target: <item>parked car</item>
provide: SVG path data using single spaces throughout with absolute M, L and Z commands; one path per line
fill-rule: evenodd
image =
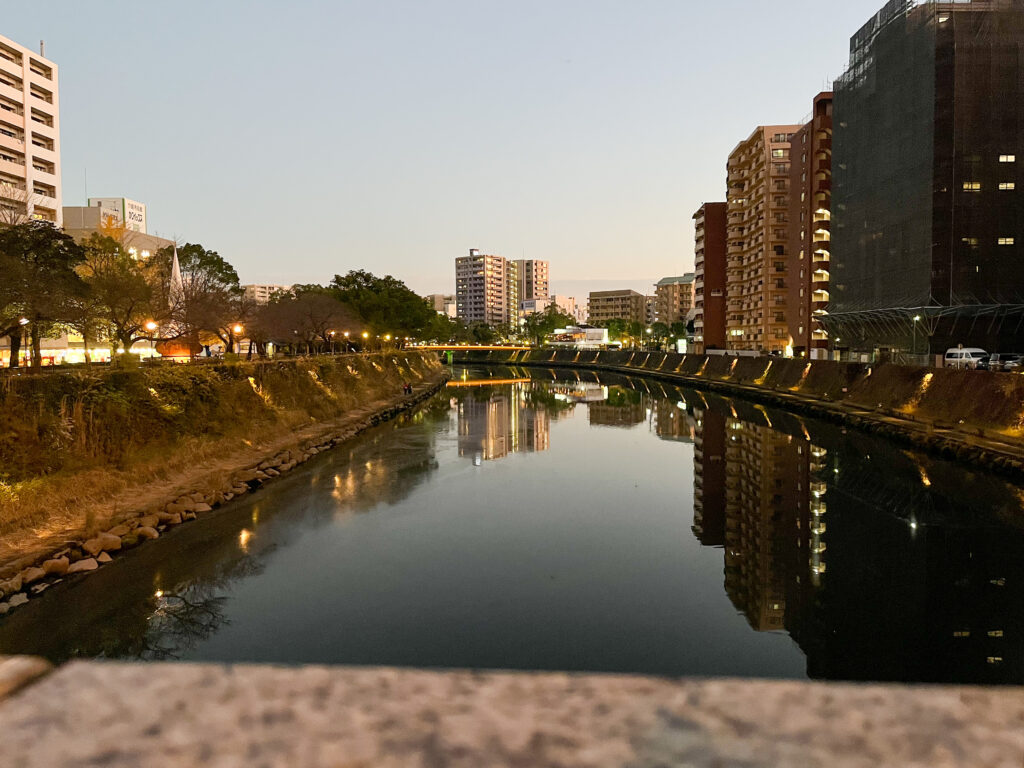
M 945 353 L 944 362 L 944 367 L 950 368 L 971 369 L 977 368 L 979 362 L 983 359 L 987 361 L 989 357 L 989 353 L 982 349 L 978 348 L 951 348 Z
M 1024 354 L 1018 353 L 993 353 L 985 362 L 985 370 L 1007 372 L 1019 372 L 1024 364 Z M 979 364 L 979 368 L 983 367 Z

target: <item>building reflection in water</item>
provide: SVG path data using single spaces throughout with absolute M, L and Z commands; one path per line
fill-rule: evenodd
M 460 456 L 470 458 L 478 465 L 485 461 L 498 460 L 518 452 L 542 452 L 550 449 L 550 425 L 552 420 L 574 407 L 569 401 L 558 402 L 548 388 L 538 382 L 515 381 L 498 388 L 487 382 L 483 388 L 462 390 L 452 401 L 458 420 L 458 450 Z
M 647 423 L 660 439 L 690 443 L 694 439 L 695 423 L 688 413 L 685 402 L 667 398 L 658 393 L 636 388 L 634 384 L 608 386 L 597 381 L 567 380 L 544 381 L 527 379 L 507 378 L 458 381 L 450 385 L 454 394 L 450 403 L 457 414 L 459 456 L 472 459 L 477 465 L 522 452 L 541 452 L 549 450 L 551 422 L 573 415 L 577 406 L 586 406 L 590 425 L 622 428 L 632 428 Z
M 1024 534 L 1020 528 L 1021 498 L 1009 484 L 938 461 L 929 460 L 876 440 L 821 424 L 809 428 L 792 415 L 769 413 L 759 407 L 693 394 L 695 425 L 693 534 L 703 545 L 722 549 L 725 591 L 733 604 L 756 631 L 786 631 L 805 653 L 809 676 L 823 679 L 1000 684 L 1024 682 Z M 783 429 L 771 419 L 788 419 Z

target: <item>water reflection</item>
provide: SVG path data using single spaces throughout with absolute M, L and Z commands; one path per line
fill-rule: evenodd
M 1021 502 L 1017 490 L 1004 482 L 832 427 L 744 404 L 690 393 L 703 407 L 696 408 L 694 536 L 704 545 L 723 549 L 725 593 L 755 631 L 787 631 L 806 654 L 809 676 L 828 679 L 930 682 L 1018 683 L 1024 681 L 1022 662 L 1024 539 L 1021 533 Z
M 1024 541 L 1021 491 L 1003 481 L 830 425 L 740 401 L 638 378 L 569 371 L 512 369 L 468 372 L 419 413 L 375 431 L 237 504 L 129 554 L 87 579 L 61 584 L 0 623 L 0 653 L 36 653 L 57 661 L 78 657 L 396 664 L 637 672 L 654 674 L 800 676 L 827 679 L 1020 684 L 1024 680 Z

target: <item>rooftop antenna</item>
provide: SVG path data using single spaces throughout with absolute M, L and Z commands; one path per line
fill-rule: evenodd
M 41 39 L 40 44 L 40 55 L 45 58 L 45 41 Z

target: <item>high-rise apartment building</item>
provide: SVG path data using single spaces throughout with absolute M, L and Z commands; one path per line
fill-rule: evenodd
M 647 297 L 633 290 L 594 291 L 589 294 L 588 313 L 588 322 L 593 325 L 604 323 L 616 319 L 620 319 L 629 322 L 647 323 Z
M 59 130 L 58 72 L 56 65 L 43 56 L 0 36 L 0 217 L 6 221 L 33 219 L 49 221 L 58 226 L 62 226 L 62 201 Z
M 889 352 L 921 357 L 961 344 L 1000 351 L 1019 346 L 1018 333 L 1024 314 L 1024 119 L 1024 8 L 1018 0 L 968 0 L 920 3 L 909 0 L 892 0 L 852 38 L 849 68 L 834 84 L 835 135 L 831 288 L 829 314 L 824 319 L 836 347 L 866 353 Z
M 728 163 L 727 269 L 726 274 L 727 316 L 727 349 L 772 352 L 783 352 L 789 344 L 789 330 L 787 320 L 787 249 L 789 238 L 788 220 L 791 138 L 802 126 L 798 125 L 760 126 L 731 153 Z
M 793 356 L 816 359 L 828 357 L 828 335 L 820 321 L 827 313 L 830 284 L 831 234 L 832 126 L 832 93 L 822 93 L 814 98 L 812 120 L 794 134 L 792 141 L 790 185 L 790 232 L 788 278 L 788 320 Z
M 655 320 L 670 326 L 677 323 L 685 323 L 688 315 L 693 307 L 695 273 L 688 273 L 681 276 L 663 278 L 655 285 Z
M 518 278 L 518 292 L 520 301 L 526 301 L 545 298 L 549 297 L 550 285 L 549 262 L 542 260 L 516 260 L 515 262 Z
M 694 332 L 695 353 L 702 354 L 711 349 L 726 349 L 726 277 L 727 203 L 723 202 L 704 203 L 693 217 L 695 227 Z
M 471 249 L 468 256 L 456 258 L 456 294 L 457 316 L 467 323 L 483 323 L 493 326 L 517 322 L 519 305 L 518 286 L 518 270 L 515 262 L 500 256 L 482 254 L 478 249 Z

